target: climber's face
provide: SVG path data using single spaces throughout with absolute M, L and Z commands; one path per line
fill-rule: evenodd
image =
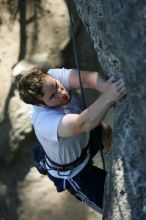
M 42 91 L 44 95 L 39 99 L 41 99 L 40 101 L 47 107 L 56 107 L 61 106 L 67 104 L 70 100 L 70 96 L 68 92 L 61 83 L 51 76 L 49 75 L 47 76 L 45 76 L 44 79 Z

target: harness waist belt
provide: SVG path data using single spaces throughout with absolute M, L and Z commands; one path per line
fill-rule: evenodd
M 74 161 L 70 163 L 66 164 L 59 164 L 51 160 L 50 159 L 46 154 L 46 157 L 50 163 L 53 169 L 59 171 L 66 171 L 70 170 L 74 168 L 83 162 L 87 155 L 87 154 L 89 147 L 89 143 L 86 148 L 83 149 L 81 154 L 79 158 L 78 158 Z M 49 167 L 50 165 L 47 163 L 47 159 L 46 162 Z

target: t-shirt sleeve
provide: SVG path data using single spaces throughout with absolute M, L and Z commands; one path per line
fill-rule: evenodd
M 50 115 L 46 114 L 43 114 L 36 122 L 34 125 L 34 128 L 37 134 L 42 137 L 49 140 L 56 141 L 58 140 L 57 130 L 59 123 L 61 119 L 64 115 L 60 114 L 48 114 Z
M 63 69 L 56 68 L 58 69 L 49 69 L 48 72 L 49 74 L 61 82 L 65 88 L 70 89 L 69 86 L 69 76 L 72 70 L 73 69 L 69 69 L 61 68 Z

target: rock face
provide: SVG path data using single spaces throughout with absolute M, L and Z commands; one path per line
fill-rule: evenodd
M 126 0 L 122 1 L 111 0 L 107 1 L 94 0 L 88 1 L 75 0 L 77 9 L 86 29 L 94 43 L 94 47 L 97 53 L 103 72 L 107 76 L 117 74 L 124 78 L 127 89 L 127 98 L 116 105 L 112 148 L 110 159 L 110 165 L 107 177 L 105 200 L 104 206 L 105 210 L 103 219 L 109 220 L 136 219 L 146 219 L 146 167 L 145 163 L 146 159 L 146 139 L 145 135 L 146 129 L 146 123 L 144 123 L 146 116 L 146 86 L 145 82 L 146 64 L 146 28 L 145 24 L 146 20 L 146 2 L 137 0 L 133 1 Z

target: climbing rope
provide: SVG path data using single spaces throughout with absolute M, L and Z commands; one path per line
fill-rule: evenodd
M 67 1 L 69 14 L 70 20 L 71 33 L 72 37 L 73 43 L 74 52 L 76 65 L 78 73 L 79 81 L 80 85 L 80 89 L 82 97 L 83 107 L 85 110 L 86 106 L 85 96 L 84 94 L 82 82 L 81 77 L 80 70 L 80 66 L 78 60 L 78 56 L 76 44 L 74 31 L 73 28 L 73 18 L 71 10 L 71 6 L 70 2 L 72 1 L 68 0 Z
M 71 34 L 73 42 L 73 46 L 74 50 L 75 60 L 78 74 L 80 86 L 80 88 L 82 99 L 84 110 L 86 107 L 86 103 L 83 89 L 82 80 L 81 81 L 80 66 L 78 60 L 78 56 L 76 44 L 74 31 L 73 28 L 73 18 L 71 8 L 71 4 L 70 2 L 72 1 L 68 0 L 67 1 L 68 9 L 70 20 Z M 101 157 L 103 166 L 104 171 L 105 169 L 105 163 L 102 147 L 102 143 L 99 144 L 99 145 Z M 97 136 L 96 137 L 97 139 Z

